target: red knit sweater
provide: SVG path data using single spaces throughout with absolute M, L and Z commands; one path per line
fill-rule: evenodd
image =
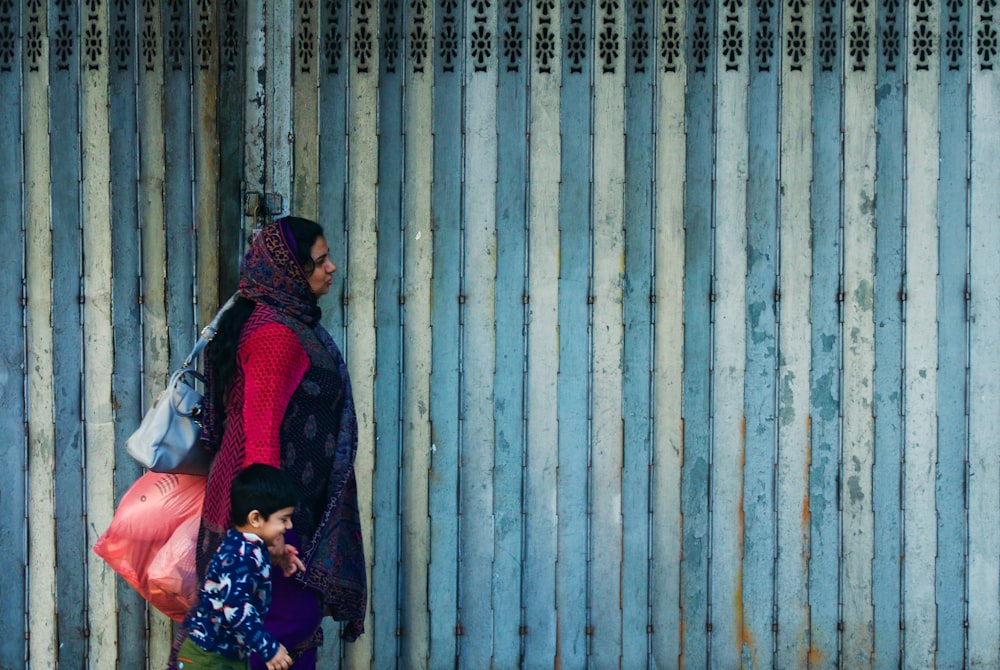
M 276 323 L 270 323 L 260 327 L 250 334 L 242 344 L 238 353 L 245 377 L 245 392 L 243 416 L 246 441 L 244 466 L 258 462 L 280 467 L 280 429 L 289 401 L 309 367 L 309 359 L 295 334 L 286 326 Z

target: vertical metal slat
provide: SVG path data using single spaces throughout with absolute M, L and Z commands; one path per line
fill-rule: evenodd
M 371 622 L 372 634 L 376 640 L 374 661 L 377 666 L 389 666 L 398 662 L 401 631 L 398 571 L 400 560 L 400 468 L 401 462 L 400 403 L 402 363 L 402 316 L 400 300 L 403 245 L 402 235 L 403 145 L 402 77 L 398 63 L 401 41 L 388 38 L 390 34 L 399 35 L 402 13 L 397 3 L 384 3 L 379 17 L 382 40 L 378 94 L 378 185 L 375 305 L 375 335 L 377 374 L 374 381 L 375 467 L 372 475 L 374 519 L 372 550 L 376 558 L 373 570 L 372 608 L 374 616 Z
M 493 664 L 497 667 L 517 667 L 522 656 L 523 592 L 522 570 L 527 558 L 523 553 L 524 511 L 525 416 L 528 404 L 525 397 L 527 249 L 527 60 L 509 57 L 515 45 L 527 47 L 527 5 L 502 4 L 498 6 L 497 33 L 510 48 L 498 52 L 496 107 L 497 138 L 495 216 L 496 269 L 495 302 L 496 339 L 495 363 L 491 381 L 494 390 L 493 409 L 495 420 L 493 443 L 494 537 L 493 560 Z
M 685 665 L 699 666 L 711 663 L 710 651 L 712 626 L 710 578 L 711 560 L 711 398 L 712 226 L 712 198 L 715 116 L 713 88 L 715 63 L 712 49 L 703 55 L 704 40 L 711 39 L 716 26 L 712 8 L 698 5 L 687 17 L 687 34 L 693 36 L 687 44 L 687 65 L 686 152 L 687 157 L 684 202 L 685 238 L 683 320 L 684 324 L 683 421 L 684 430 L 681 481 L 683 536 L 681 569 L 682 655 Z
M 431 536 L 428 601 L 430 622 L 430 666 L 449 665 L 458 658 L 460 634 L 458 607 L 459 598 L 455 570 L 458 560 L 458 479 L 460 432 L 460 307 L 461 279 L 460 275 L 462 203 L 461 196 L 463 136 L 462 116 L 464 89 L 462 41 L 457 37 L 464 30 L 463 5 L 441 0 L 435 4 L 435 32 L 438 41 L 434 56 L 434 75 L 435 85 L 432 122 L 434 131 L 433 183 L 432 202 L 434 234 L 431 294 L 432 362 L 430 401 L 431 447 L 429 506 Z
M 49 61 L 50 110 L 49 118 L 51 177 L 54 187 L 51 192 L 53 269 L 51 277 L 52 297 L 53 376 L 51 386 L 55 424 L 54 440 L 51 446 L 55 463 L 55 504 L 57 541 L 53 548 L 56 558 L 57 625 L 59 646 L 57 657 L 59 665 L 67 665 L 86 657 L 86 631 L 87 619 L 85 582 L 86 534 L 82 504 L 84 497 L 83 411 L 82 292 L 82 214 L 80 210 L 80 154 L 81 148 L 79 108 L 80 100 L 80 30 L 77 16 L 70 7 L 53 2 L 49 6 L 49 42 L 53 47 Z
M 965 662 L 966 636 L 966 539 L 968 532 L 965 493 L 968 434 L 967 429 L 968 405 L 967 371 L 968 317 L 966 300 L 969 252 L 968 184 L 969 166 L 969 126 L 968 51 L 961 59 L 951 48 L 941 48 L 939 69 L 940 85 L 940 161 L 938 227 L 939 232 L 938 329 L 937 428 L 937 473 L 935 497 L 937 512 L 937 560 L 935 582 L 938 643 L 936 653 L 937 667 L 962 667 Z M 949 11 L 942 13 L 941 33 L 952 36 L 955 30 L 966 31 L 968 26 L 968 4 L 945 5 Z
M 525 665 L 532 667 L 548 667 L 558 655 L 556 566 L 558 559 L 558 521 L 557 480 L 558 446 L 558 370 L 559 334 L 559 193 L 562 170 L 560 125 L 561 57 L 560 5 L 556 2 L 550 11 L 537 11 L 538 4 L 532 7 L 531 33 L 536 43 L 542 42 L 551 48 L 541 51 L 542 57 L 532 60 L 528 102 L 528 165 L 526 246 L 528 302 L 526 356 L 526 391 L 529 407 L 526 413 L 526 453 L 524 506 L 525 562 L 523 567 L 524 643 Z
M 786 3 L 781 11 L 781 34 L 791 38 L 798 48 L 782 51 L 779 121 L 780 137 L 779 229 L 778 328 L 778 454 L 776 498 L 778 527 L 776 667 L 803 667 L 808 666 L 810 647 L 802 641 L 809 640 L 809 575 L 811 504 L 809 493 L 809 471 L 811 454 L 810 391 L 811 348 L 810 301 L 813 248 L 811 217 L 811 186 L 816 170 L 813 161 L 813 88 L 814 72 L 812 51 L 801 47 L 813 32 L 813 14 Z
M 775 58 L 777 7 L 755 4 L 751 9 L 748 46 L 751 50 L 747 118 L 749 137 L 747 191 L 746 366 L 744 384 L 745 435 L 743 481 L 743 604 L 742 654 L 753 667 L 774 666 L 775 652 L 777 535 L 775 490 L 777 429 L 776 377 L 777 357 L 778 194 L 776 188 L 779 180 L 778 145 L 778 84 L 779 68 Z
M 622 294 L 622 424 L 623 456 L 621 480 L 622 512 L 622 558 L 634 563 L 634 569 L 622 568 L 622 642 L 620 654 L 622 667 L 641 667 L 648 663 L 650 644 L 651 576 L 650 527 L 651 511 L 652 443 L 653 334 L 654 210 L 654 78 L 656 67 L 652 36 L 655 31 L 655 11 L 639 0 L 627 4 L 626 43 L 633 39 L 635 44 L 620 63 L 625 70 L 624 109 L 624 154 L 629 160 L 623 162 L 624 189 L 623 198 L 624 271 Z M 645 555 L 645 570 L 638 564 Z
M 996 288 L 1000 283 L 1000 188 L 1000 164 L 994 159 L 1000 149 L 1000 130 L 996 121 L 996 110 L 1000 108 L 1000 71 L 997 67 L 995 52 L 978 52 L 970 73 L 970 125 L 972 136 L 970 151 L 970 229 L 969 372 L 968 573 L 968 665 L 972 667 L 1000 665 L 1000 613 L 996 595 L 1000 590 L 1000 516 L 1000 463 L 997 458 L 996 439 L 1000 409 L 1000 316 L 996 303 Z M 983 6 L 974 9 L 973 34 L 986 34 L 997 27 L 995 13 L 988 16 Z
M 591 212 L 592 122 L 590 115 L 592 50 L 592 26 L 589 6 L 563 7 L 560 27 L 564 42 L 560 107 L 560 127 L 563 138 L 574 138 L 561 144 L 562 175 L 559 193 L 559 297 L 558 411 L 558 468 L 557 472 L 558 554 L 556 570 L 557 663 L 570 667 L 581 667 L 587 662 L 589 647 L 589 621 L 587 609 L 588 560 L 589 556 L 588 533 L 590 446 L 590 368 Z
M 876 108 L 876 171 L 878 182 L 874 300 L 876 368 L 873 377 L 873 411 L 875 418 L 875 460 L 873 466 L 873 501 L 875 534 L 873 567 L 874 664 L 878 667 L 897 667 L 901 657 L 901 572 L 902 538 L 901 532 L 902 404 L 902 296 L 903 286 L 902 249 L 904 150 L 902 143 L 892 139 L 903 135 L 903 69 L 894 54 L 902 29 L 902 15 L 894 2 L 880 2 L 878 31 L 883 48 L 878 49 L 878 70 Z
M 903 664 L 912 667 L 933 666 L 938 640 L 935 583 L 937 549 L 936 504 L 937 423 L 938 333 L 939 329 L 938 298 L 939 244 L 938 232 L 939 134 L 939 61 L 916 44 L 927 35 L 939 35 L 938 15 L 913 5 L 907 10 L 908 55 L 906 59 L 907 83 L 905 110 L 906 154 L 904 253 L 905 262 L 904 345 L 904 415 L 903 520 L 904 525 L 903 598 Z
M 21 120 L 21 110 L 28 107 L 28 92 L 23 84 L 22 68 L 25 62 L 19 50 L 12 50 L 7 67 L 0 71 L 0 163 L 6 167 L 0 174 L 0 193 L 6 194 L 0 215 L 6 235 L 6 243 L 0 247 L 0 264 L 5 270 L 0 275 L 0 320 L 7 327 L 0 341 L 0 368 L 6 372 L 0 379 L 0 434 L 4 435 L 7 444 L 5 466 L 0 473 L 0 488 L 6 512 L 0 523 L 0 543 L 7 548 L 11 557 L 0 581 L 0 610 L 6 614 L 0 619 L 0 667 L 21 667 L 25 662 L 25 630 L 27 598 L 26 566 L 28 562 L 26 530 L 30 512 L 27 506 L 26 475 L 29 463 L 27 432 L 28 427 L 26 385 L 28 370 L 25 315 L 25 256 L 27 240 L 23 213 L 27 213 L 22 184 L 31 176 L 25 174 L 21 143 L 25 136 Z M 0 31 L 17 31 L 21 8 L 7 5 L 0 8 Z
M 413 3 L 404 8 L 406 35 L 412 40 L 409 60 L 405 59 L 404 106 L 404 195 L 402 292 L 403 304 L 402 435 L 401 509 L 402 523 L 400 609 L 404 627 L 401 643 L 400 664 L 407 667 L 423 667 L 429 662 L 430 644 L 428 612 L 431 533 L 429 500 L 432 429 L 429 411 L 431 390 L 433 335 L 431 324 L 434 234 L 432 217 L 433 165 L 434 156 L 432 107 L 434 78 L 431 63 L 431 40 L 420 41 L 434 29 L 431 3 Z
M 678 663 L 683 652 L 682 552 L 683 530 L 682 468 L 684 447 L 683 377 L 685 324 L 683 320 L 685 281 L 686 234 L 684 210 L 688 159 L 685 127 L 688 104 L 684 33 L 686 24 L 685 3 L 660 7 L 656 26 L 668 48 L 659 50 L 655 62 L 657 74 L 654 115 L 655 163 L 653 202 L 655 221 L 653 262 L 655 297 L 652 314 L 655 359 L 654 363 L 652 423 L 653 439 L 651 498 L 651 545 L 652 563 L 650 567 L 651 631 L 651 662 L 659 667 L 671 667 Z
M 809 575 L 810 651 L 817 667 L 834 667 L 838 659 L 840 636 L 840 505 L 839 490 L 842 438 L 841 405 L 842 367 L 841 348 L 842 254 L 841 161 L 842 59 L 829 57 L 819 50 L 820 40 L 815 41 L 813 127 L 814 136 L 813 163 L 824 168 L 815 172 L 811 195 L 812 207 L 811 221 L 813 241 L 811 294 L 811 324 L 812 371 L 810 377 L 811 461 L 809 473 L 810 539 Z M 815 6 L 815 34 L 831 30 L 835 36 L 843 34 L 842 19 L 827 7 Z
M 112 320 L 114 327 L 114 362 L 112 387 L 115 417 L 115 469 L 114 498 L 117 503 L 141 473 L 141 466 L 125 452 L 125 441 L 138 424 L 143 413 L 142 396 L 143 353 L 140 284 L 142 269 L 141 239 L 139 228 L 139 203 L 137 186 L 139 162 L 136 103 L 137 98 L 136 73 L 139 55 L 135 30 L 137 12 L 134 1 L 115 7 L 110 16 L 116 41 L 111 56 L 109 78 L 109 103 L 110 145 L 116 148 L 115 158 L 110 165 L 111 196 Z M 118 652 L 119 667 L 139 667 L 147 657 L 145 600 L 121 578 L 116 589 Z
M 462 246 L 462 301 L 460 307 L 461 369 L 461 442 L 459 468 L 459 611 L 463 634 L 460 643 L 461 658 L 472 667 L 488 667 L 493 653 L 493 564 L 496 521 L 495 509 L 493 436 L 495 432 L 493 376 L 496 364 L 496 296 L 497 262 L 496 214 L 498 112 L 497 108 L 498 54 L 488 47 L 485 36 L 497 34 L 497 5 L 471 3 L 464 21 L 469 48 L 465 55 L 464 125 L 465 129 Z

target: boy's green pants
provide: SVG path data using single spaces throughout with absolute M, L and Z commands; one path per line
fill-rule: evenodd
M 189 638 L 183 642 L 178 652 L 178 670 L 248 670 L 249 664 L 247 660 L 240 660 L 230 659 L 218 654 L 208 652 L 202 649 Z

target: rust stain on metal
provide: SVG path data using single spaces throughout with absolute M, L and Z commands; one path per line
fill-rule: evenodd
M 685 445 L 684 438 L 685 434 L 684 429 L 685 420 L 681 416 L 679 424 L 679 430 L 680 454 L 680 458 L 679 467 L 683 469 L 685 457 Z
M 561 649 L 560 636 L 561 638 L 560 621 L 561 618 L 558 610 L 556 611 L 555 632 L 556 636 L 555 645 L 555 656 L 553 660 L 553 670 L 561 670 Z
M 747 628 L 745 624 L 743 602 L 743 592 L 744 580 L 743 569 L 741 565 L 737 572 L 737 583 L 735 591 L 735 602 L 737 626 L 740 636 L 740 648 L 754 650 L 756 646 L 752 632 Z
M 808 661 L 809 667 L 817 666 L 823 663 L 825 657 L 822 651 L 818 648 L 812 645 L 811 644 L 808 653 Z
M 737 571 L 735 592 L 734 599 L 735 615 L 740 636 L 740 648 L 755 649 L 754 637 L 745 624 L 743 598 L 744 581 L 743 564 L 745 553 L 745 487 L 743 483 L 745 479 L 746 457 L 746 417 L 742 416 L 740 423 L 740 483 L 737 515 L 740 565 Z
M 802 505 L 802 526 L 803 536 L 807 536 L 809 530 L 811 518 L 809 494 L 808 484 L 804 489 Z M 804 474 L 806 483 L 808 482 L 811 463 L 811 441 L 809 437 L 811 430 L 811 416 L 807 415 L 806 420 L 805 451 L 805 470 Z
M 685 625 L 684 608 L 681 604 L 679 615 L 679 635 L 678 639 L 680 642 L 680 650 L 678 654 L 678 665 L 681 670 L 684 668 L 684 649 L 683 644 L 685 637 Z

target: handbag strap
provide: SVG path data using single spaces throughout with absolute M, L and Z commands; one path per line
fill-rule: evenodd
M 239 297 L 240 293 L 236 291 L 219 310 L 210 322 L 202 330 L 199 337 L 192 350 L 184 361 L 181 367 L 182 370 L 186 369 L 197 359 L 201 352 L 214 337 L 216 335 L 221 317 L 227 310 L 233 306 Z

